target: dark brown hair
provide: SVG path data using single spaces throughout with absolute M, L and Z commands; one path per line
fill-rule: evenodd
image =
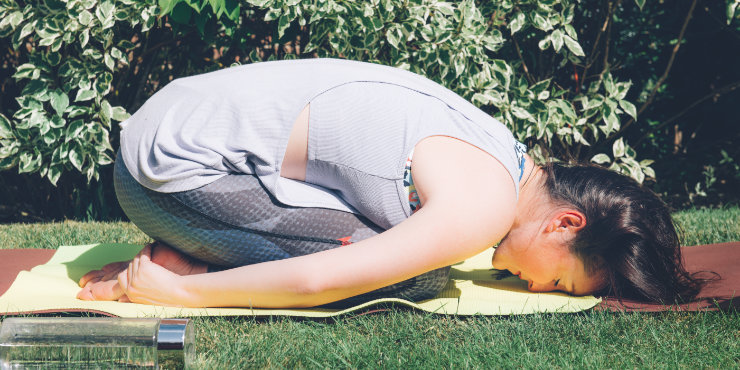
M 669 304 L 694 300 L 705 281 L 696 279 L 683 268 L 679 240 L 668 206 L 654 193 L 628 177 L 595 165 L 568 165 L 550 163 L 544 166 L 546 175 L 545 186 L 554 202 L 574 207 L 586 216 L 586 226 L 576 234 L 570 247 L 571 251 L 583 261 L 587 272 L 603 274 L 607 285 L 600 294 L 615 296 L 621 299 L 632 299 Z

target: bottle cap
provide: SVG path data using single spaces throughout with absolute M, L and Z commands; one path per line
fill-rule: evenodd
M 157 340 L 157 354 L 159 367 L 183 369 L 192 366 L 194 358 L 194 334 L 192 325 L 189 319 L 161 319 L 159 326 Z

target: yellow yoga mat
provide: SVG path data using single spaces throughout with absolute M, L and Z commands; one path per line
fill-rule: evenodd
M 382 303 L 395 303 L 438 314 L 475 315 L 506 315 L 529 314 L 538 312 L 563 313 L 582 311 L 596 306 L 601 300 L 592 296 L 576 297 L 561 293 L 533 293 L 526 291 L 526 283 L 513 276 L 497 281 L 490 266 L 492 248 L 452 267 L 450 279 L 445 289 L 435 298 L 418 302 L 413 302 L 400 299 L 379 299 L 346 309 L 312 308 L 308 309 L 194 308 L 177 308 L 130 303 L 85 301 L 74 298 L 79 290 L 77 282 L 83 274 L 111 262 L 131 259 L 141 249 L 142 245 L 120 244 L 97 244 L 81 246 L 61 246 L 48 263 L 34 267 L 31 271 L 22 271 L 5 294 L 0 299 L 0 315 L 25 312 L 78 311 L 102 312 L 121 317 L 181 317 L 204 316 L 263 316 L 278 315 L 312 317 L 329 317 L 359 310 Z

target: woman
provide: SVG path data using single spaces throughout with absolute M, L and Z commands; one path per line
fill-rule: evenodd
M 116 161 L 115 184 L 120 204 L 133 223 L 158 242 L 145 247 L 131 262 L 114 263 L 82 277 L 79 298 L 181 306 L 308 307 L 340 301 L 352 303 L 383 296 L 416 300 L 433 297 L 446 285 L 450 266 L 498 243 L 492 267 L 508 271 L 529 283 L 530 291 L 558 290 L 577 295 L 608 291 L 620 296 L 667 302 L 694 297 L 699 285 L 682 269 L 677 236 L 666 207 L 654 194 L 625 177 L 597 167 L 551 165 L 539 168 L 503 125 L 444 87 L 415 74 L 381 65 L 330 59 L 313 59 L 254 64 L 172 81 L 122 125 L 121 150 Z

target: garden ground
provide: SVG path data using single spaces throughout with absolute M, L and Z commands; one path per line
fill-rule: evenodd
M 375 311 L 318 321 L 314 320 L 279 317 L 257 319 L 248 317 L 232 318 L 195 318 L 197 340 L 198 368 L 310 367 L 333 368 L 381 367 L 386 368 L 518 367 L 659 368 L 737 368 L 740 364 L 740 316 L 739 312 L 643 313 L 620 314 L 592 311 L 576 314 L 541 314 L 506 317 L 461 317 L 430 314 L 397 307 L 377 307 Z M 96 243 L 147 243 L 149 239 L 129 222 L 106 223 L 69 221 L 62 223 L 0 225 L 0 248 L 56 248 L 60 245 L 74 245 Z M 722 209 L 681 211 L 673 215 L 683 232 L 683 245 L 691 245 L 740 241 L 740 207 Z

